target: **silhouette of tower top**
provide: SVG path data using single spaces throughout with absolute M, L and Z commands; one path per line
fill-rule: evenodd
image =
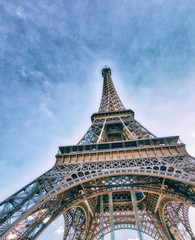
M 99 109 L 98 113 L 99 112 L 109 112 L 125 110 L 125 108 L 122 103 L 117 93 L 112 80 L 111 75 L 111 69 L 107 67 L 106 67 L 102 69 L 103 82 L 103 86 L 102 97 Z

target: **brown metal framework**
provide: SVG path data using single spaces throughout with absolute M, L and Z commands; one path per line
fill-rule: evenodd
M 102 73 L 104 79 L 102 99 L 98 113 L 92 115 L 92 125 L 77 145 L 59 147 L 54 167 L 14 194 L 0 204 L 0 239 L 6 240 L 15 239 L 27 240 L 35 239 L 59 216 L 63 214 L 65 222 L 65 227 L 63 239 L 76 240 L 76 239 L 85 240 L 99 239 L 113 229 L 137 229 L 158 240 L 189 240 L 195 239 L 189 224 L 188 215 L 189 206 L 194 206 L 195 202 L 195 160 L 186 152 L 184 144 L 180 142 L 178 136 L 158 138 L 136 121 L 132 110 L 126 110 L 122 104 L 113 85 L 110 68 L 103 68 Z M 137 202 L 137 212 L 139 219 L 139 230 L 137 227 L 133 205 L 132 196 L 136 196 Z M 113 197 L 111 203 L 113 217 L 109 218 L 110 207 L 108 195 Z
M 104 79 L 102 97 L 99 109 L 98 113 L 99 112 L 107 112 L 123 110 L 125 109 L 115 89 L 113 82 L 111 78 L 111 69 L 109 68 L 104 68 L 102 71 L 102 75 Z

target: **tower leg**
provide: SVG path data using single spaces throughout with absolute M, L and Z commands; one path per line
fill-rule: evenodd
M 64 213 L 65 225 L 64 240 L 72 240 L 76 239 L 78 240 L 82 240 L 86 239 L 86 233 L 88 225 L 89 218 L 88 215 L 89 215 L 87 212 L 87 208 L 83 203 L 82 207 L 80 206 L 73 208 L 69 210 Z
M 188 208 L 188 206 L 186 206 L 182 203 L 176 202 L 169 202 L 166 206 L 164 211 L 165 219 L 167 226 L 167 227 L 170 232 L 170 234 L 173 239 L 186 240 L 194 240 L 195 238 L 191 229 L 189 225 L 189 223 L 188 216 L 185 216 L 186 213 L 185 212 Z

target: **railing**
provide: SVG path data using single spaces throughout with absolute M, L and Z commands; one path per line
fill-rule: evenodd
M 178 145 L 182 144 L 179 140 L 179 136 L 174 136 L 170 137 L 156 138 L 145 139 L 130 141 L 126 141 L 110 142 L 95 144 L 76 145 L 68 146 L 63 146 L 59 147 L 59 150 L 57 156 L 64 154 L 74 153 L 99 151 L 105 150 L 122 149 L 149 147 L 162 146 L 162 147 L 174 145 Z

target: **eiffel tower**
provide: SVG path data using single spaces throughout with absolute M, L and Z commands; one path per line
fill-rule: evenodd
M 7 240 L 14 239 L 30 240 L 35 239 L 60 215 L 64 216 L 65 225 L 63 239 L 82 240 L 103 239 L 106 234 L 111 233 L 111 239 L 115 239 L 115 231 L 119 229 L 130 229 L 137 230 L 141 240 L 143 232 L 155 239 L 168 240 L 182 240 L 195 239 L 188 220 L 188 208 L 195 205 L 195 178 L 194 174 L 195 160 L 187 152 L 183 143 L 179 141 L 179 136 L 163 137 L 157 137 L 135 120 L 133 111 L 125 109 L 115 89 L 111 76 L 111 69 L 107 67 L 102 69 L 103 83 L 103 91 L 99 111 L 91 116 L 92 124 L 77 145 L 65 146 L 60 146 L 56 158 L 56 163 L 51 169 L 8 198 L 0 204 L 0 239 Z

